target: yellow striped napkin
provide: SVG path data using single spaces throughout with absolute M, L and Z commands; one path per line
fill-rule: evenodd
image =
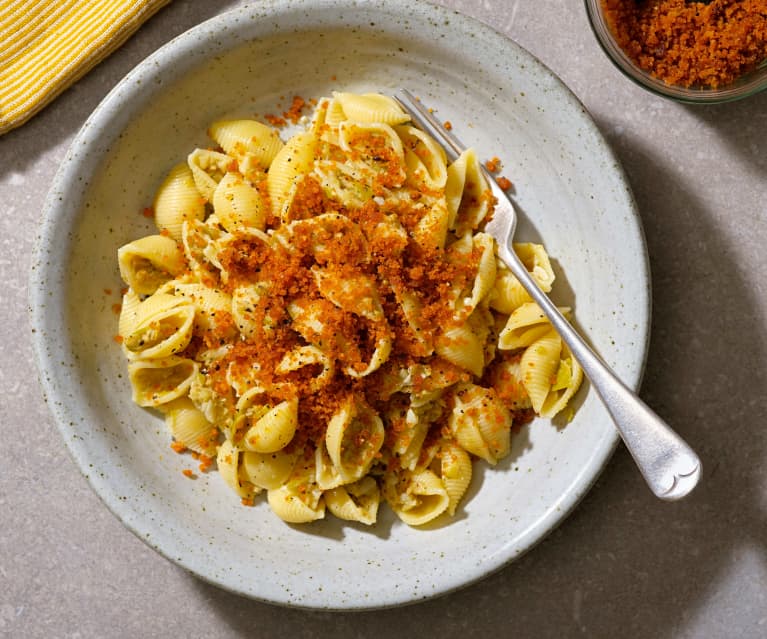
M 0 135 L 22 124 L 117 48 L 147 19 L 170 0 L 0 0 Z

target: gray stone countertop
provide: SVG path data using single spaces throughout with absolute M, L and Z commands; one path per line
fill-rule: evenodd
M 166 637 L 400 637 L 504 636 L 527 637 L 767 637 L 767 91 L 742 102 L 706 107 L 685 106 L 648 94 L 622 77 L 605 58 L 589 30 L 582 1 L 445 0 L 441 3 L 487 22 L 525 47 L 556 72 L 584 103 L 621 160 L 637 200 L 646 233 L 653 278 L 652 338 L 642 396 L 696 448 L 705 463 L 702 483 L 693 495 L 679 503 L 663 503 L 650 496 L 624 447 L 619 448 L 592 491 L 566 521 L 531 552 L 487 579 L 449 596 L 399 609 L 344 614 L 286 609 L 242 599 L 200 581 L 152 551 L 122 526 L 89 488 L 65 450 L 37 386 L 28 329 L 26 288 L 35 234 L 45 194 L 71 140 L 99 101 L 135 64 L 176 35 L 239 2 L 176 0 L 151 19 L 120 49 L 26 125 L 0 138 L 0 177 L 2 240 L 0 310 L 3 463 L 0 468 L 0 635 L 17 638 Z

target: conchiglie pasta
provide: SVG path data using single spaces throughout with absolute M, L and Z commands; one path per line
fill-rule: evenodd
M 241 173 L 247 175 L 249 171 L 259 168 L 264 169 L 270 166 L 275 157 L 284 146 L 278 134 L 274 129 L 255 120 L 243 119 L 239 120 L 222 120 L 212 123 L 208 132 L 211 138 L 223 148 L 227 155 L 234 157 L 239 163 Z
M 429 470 L 422 470 L 418 472 L 403 471 L 401 477 L 395 479 L 393 488 L 390 483 L 387 496 L 390 506 L 402 521 L 411 526 L 418 526 L 423 525 L 435 519 L 448 510 L 450 500 L 446 490 L 440 478 L 433 472 Z
M 431 191 L 444 189 L 447 179 L 447 168 L 445 151 L 434 139 L 422 131 L 411 126 L 401 126 L 395 128 L 403 143 L 404 157 L 407 168 L 408 179 L 417 186 Z
M 285 354 L 275 368 L 275 372 L 279 375 L 284 375 L 289 377 L 291 373 L 295 373 L 309 368 L 311 377 L 309 388 L 311 392 L 315 392 L 324 387 L 331 382 L 335 371 L 335 362 L 329 355 L 314 345 L 307 345 L 297 347 Z
M 365 94 L 357 94 L 341 92 L 334 92 L 333 96 L 342 109 L 345 117 L 352 121 L 368 123 L 381 123 L 390 125 L 399 124 L 409 121 L 410 117 L 405 113 L 395 100 L 385 95 L 371 93 Z
M 218 430 L 194 404 L 188 397 L 182 397 L 165 406 L 165 423 L 174 440 L 191 450 L 212 457 L 216 457 L 216 449 Z
M 384 429 L 382 420 L 370 407 L 353 397 L 348 397 L 329 421 L 325 438 L 328 454 L 343 481 L 347 483 L 358 479 L 366 474 L 383 443 L 384 437 Z
M 476 154 L 471 148 L 461 154 L 448 168 L 447 172 L 446 195 L 450 217 L 450 228 L 455 230 L 456 234 L 460 236 L 469 231 L 475 230 L 486 217 L 490 209 L 490 195 L 488 186 L 482 170 L 480 162 Z
M 118 251 L 118 262 L 121 276 L 124 282 L 136 293 L 140 295 L 148 295 L 153 293 L 163 284 L 183 272 L 186 268 L 186 263 L 183 252 L 172 238 L 161 235 L 150 235 L 131 242 L 121 247 Z
M 302 132 L 291 138 L 280 150 L 275 156 L 269 167 L 267 178 L 267 185 L 273 211 L 279 214 L 283 209 L 288 197 L 290 189 L 294 181 L 300 176 L 307 173 L 311 170 L 315 152 L 316 142 L 310 132 Z
M 541 408 L 541 417 L 552 418 L 565 408 L 579 388 L 583 379 L 583 371 L 577 360 L 573 358 L 567 346 L 563 342 L 559 365 L 554 382 Z
M 337 272 L 326 268 L 314 267 L 312 272 L 320 294 L 340 308 L 375 322 L 384 320 L 384 315 L 378 291 L 373 278 L 363 273 L 356 273 L 346 274 L 343 278 L 339 277 Z
M 493 390 L 475 384 L 464 383 L 457 385 L 453 393 L 454 405 L 448 420 L 448 426 L 458 444 L 467 451 L 485 460 L 490 464 L 494 464 L 507 455 L 510 449 L 510 430 L 512 422 L 509 411 L 498 398 Z
M 521 305 L 532 301 L 531 297 L 511 272 L 502 262 L 498 261 L 498 271 L 494 286 L 489 299 L 492 308 L 508 315 Z M 513 249 L 541 290 L 547 293 L 551 291 L 555 276 L 547 253 L 542 245 L 530 243 L 514 243 Z
M 182 240 L 187 263 L 191 269 L 196 279 L 206 286 L 215 286 L 218 282 L 223 269 L 219 257 L 222 248 L 220 240 L 222 236 L 221 230 L 216 226 L 207 225 L 194 221 L 183 223 L 182 232 Z
M 448 231 L 448 222 L 449 216 L 444 198 L 440 198 L 425 206 L 425 211 L 413 231 L 413 236 L 414 240 L 424 247 L 441 249 L 445 247 Z
M 499 336 L 498 347 L 505 350 L 511 350 L 528 347 L 552 329 L 550 322 L 537 304 L 533 302 L 528 302 L 517 308 L 509 317 Z M 567 316 L 571 310 L 567 307 L 559 307 L 563 315 Z
M 228 231 L 234 231 L 240 227 L 251 227 L 263 230 L 267 213 L 266 206 L 258 189 L 246 182 L 243 177 L 235 173 L 226 173 L 217 185 L 212 197 L 214 211 L 221 225 Z
M 523 376 L 520 366 L 521 352 L 510 356 L 506 354 L 494 362 L 488 376 L 490 384 L 501 401 L 512 410 L 522 410 L 531 408 L 530 398 L 523 382 Z
M 298 403 L 296 399 L 288 400 L 273 404 L 265 400 L 263 390 L 257 387 L 251 389 L 240 398 L 237 404 L 237 417 L 234 423 L 234 432 L 242 431 L 241 444 L 245 450 L 261 453 L 272 453 L 283 449 L 292 439 L 296 431 L 298 415 Z
M 252 484 L 260 488 L 272 490 L 280 487 L 289 479 L 296 464 L 300 451 L 296 450 L 289 452 L 282 450 L 270 453 L 261 453 L 250 451 L 242 452 L 242 473 Z
M 293 488 L 289 485 L 283 485 L 277 488 L 268 491 L 268 502 L 273 512 L 281 519 L 286 522 L 295 524 L 308 523 L 324 518 L 325 514 L 325 502 L 324 497 L 314 506 L 306 503 L 300 490 Z
M 219 329 L 225 335 L 231 334 L 234 329 L 231 325 L 232 303 L 232 296 L 218 288 L 212 288 L 196 282 L 182 282 L 174 285 L 173 290 L 174 294 L 180 301 L 193 304 L 195 309 L 195 328 L 198 333 Z
M 523 383 L 529 395 L 533 410 L 545 417 L 553 417 L 564 407 L 578 388 L 582 380 L 582 369 L 566 348 L 558 334 L 553 329 L 537 340 L 524 351 L 520 360 L 520 368 Z
M 249 482 L 242 471 L 242 459 L 243 455 L 242 451 L 235 447 L 230 441 L 226 440 L 219 447 L 217 453 L 217 465 L 220 476 L 229 487 L 243 499 L 250 499 L 261 490 Z
M 327 509 L 334 515 L 341 519 L 363 523 L 369 526 L 375 523 L 380 502 L 380 492 L 376 481 L 371 477 L 367 476 L 356 482 L 335 488 L 326 492 L 324 496 Z
M 584 374 L 548 321 L 496 255 L 495 239 L 483 230 L 495 204 L 478 154 L 469 148 L 448 166 L 446 152 L 432 136 L 412 126 L 398 102 L 386 95 L 341 93 L 317 100 L 313 119 L 283 142 L 276 128 L 251 119 L 219 119 L 210 125 L 211 148 L 187 148 L 186 160 L 171 168 L 153 198 L 157 233 L 127 243 L 118 250 L 119 271 L 126 285 L 116 326 L 134 402 L 162 413 L 175 452 L 192 454 L 204 470 L 215 464 L 224 484 L 248 507 L 260 493 L 277 517 L 293 525 L 331 516 L 372 527 L 384 501 L 404 525 L 421 526 L 453 516 L 467 495 L 476 463 L 495 464 L 510 453 L 512 422 L 556 415 L 571 403 Z M 550 291 L 555 274 L 541 244 L 517 243 L 513 248 L 544 293 Z
M 123 295 L 120 307 L 120 312 L 118 326 L 118 335 L 122 337 L 131 333 L 136 323 L 136 312 L 141 304 L 141 298 L 133 289 L 129 288 Z
M 191 172 L 197 190 L 207 203 L 212 201 L 216 188 L 224 176 L 236 163 L 233 158 L 225 154 L 207 149 L 196 149 L 187 157 L 187 163 Z
M 127 356 L 131 359 L 138 358 L 159 358 L 171 356 L 185 349 L 191 338 L 196 309 L 193 304 L 185 303 L 183 299 L 179 299 L 171 295 L 156 293 L 139 304 L 134 312 L 133 323 L 128 334 L 123 336 L 123 346 Z
M 485 363 L 484 345 L 477 334 L 468 322 L 450 327 L 441 335 L 437 339 L 435 343 L 435 351 L 439 356 L 478 377 L 482 375 Z
M 458 504 L 465 494 L 471 481 L 472 475 L 472 465 L 470 457 L 464 448 L 452 441 L 446 441 L 441 445 L 439 457 L 439 473 L 448 497 L 447 511 L 450 516 L 454 515 Z
M 157 191 L 153 205 L 155 222 L 159 230 L 167 232 L 175 241 L 180 241 L 183 222 L 190 220 L 203 220 L 205 213 L 205 199 L 197 187 L 192 171 L 186 164 L 179 164 L 171 170 Z
M 142 359 L 134 361 L 128 364 L 128 371 L 133 390 L 133 401 L 140 406 L 149 407 L 156 407 L 176 399 L 188 393 L 193 379 L 199 368 L 198 364 L 192 360 L 175 356 L 158 359 Z
M 400 187 L 406 179 L 406 170 L 404 166 L 404 150 L 400 138 L 391 126 L 381 123 L 361 123 L 346 121 L 339 124 L 339 143 L 342 150 L 350 157 L 346 165 L 352 169 L 351 174 L 356 181 L 375 185 L 374 193 L 382 187 Z
M 273 512 L 280 518 L 289 523 L 308 523 L 325 517 L 325 501 L 323 493 L 316 485 L 315 470 L 312 460 L 302 459 L 296 464 L 289 479 L 278 488 L 268 490 L 267 494 L 268 502 Z

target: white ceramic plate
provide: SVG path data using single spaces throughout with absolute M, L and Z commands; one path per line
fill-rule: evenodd
M 473 20 L 421 2 L 323 1 L 266 2 L 221 15 L 180 36 L 141 64 L 114 89 L 85 124 L 65 158 L 47 200 L 31 284 L 34 336 L 43 388 L 67 446 L 98 494 L 127 527 L 158 551 L 204 579 L 252 598 L 295 606 L 340 609 L 398 605 L 447 592 L 488 574 L 523 553 L 557 525 L 590 487 L 617 443 L 616 432 L 593 392 L 581 390 L 576 417 L 565 427 L 539 419 L 516 438 L 512 456 L 492 470 L 479 466 L 466 503 L 449 523 L 416 531 L 386 513 L 373 529 L 328 519 L 309 526 L 291 527 L 273 516 L 265 503 L 245 509 L 214 472 L 191 482 L 180 474 L 190 459 L 172 453 L 161 419 L 132 405 L 123 357 L 113 339 L 117 318 L 111 309 L 121 285 L 116 264 L 117 247 L 152 230 L 140 213 L 169 167 L 198 145 L 206 145 L 205 128 L 217 116 L 274 113 L 294 95 L 320 97 L 336 90 L 392 92 L 398 86 L 410 87 L 484 157 L 499 155 L 516 187 L 516 201 L 524 215 L 518 238 L 544 241 L 559 273 L 554 298 L 575 305 L 577 322 L 594 345 L 632 388 L 639 385 L 648 338 L 649 312 L 648 267 L 642 233 L 633 201 L 616 160 L 582 106 L 550 71 L 520 47 Z

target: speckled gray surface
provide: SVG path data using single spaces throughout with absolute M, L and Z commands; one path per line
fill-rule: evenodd
M 523 558 L 484 581 L 444 598 L 396 610 L 344 614 L 295 611 L 252 602 L 202 583 L 159 556 L 124 529 L 95 496 L 66 453 L 36 385 L 26 322 L 26 286 L 34 235 L 44 196 L 71 140 L 95 106 L 129 69 L 173 36 L 236 3 L 175 2 L 158 14 L 124 47 L 22 129 L 0 138 L 0 187 L 4 196 L 2 319 L 3 448 L 7 460 L 0 470 L 0 574 L 6 586 L 0 596 L 0 632 L 12 637 L 161 637 L 181 633 L 191 636 L 391 636 L 513 633 L 518 636 L 759 637 L 767 635 L 767 478 L 765 474 L 767 394 L 767 297 L 764 282 L 767 271 L 767 149 L 762 141 L 767 125 L 767 94 L 721 107 L 691 108 L 660 100 L 631 85 L 607 62 L 591 36 L 580 3 L 540 2 L 443 2 L 487 22 L 516 40 L 550 66 L 584 102 L 622 161 L 641 209 L 653 273 L 653 335 L 642 396 L 693 444 L 705 462 L 702 484 L 694 495 L 679 504 L 662 504 L 650 496 L 624 450 L 620 448 L 590 495 L 555 533 Z

